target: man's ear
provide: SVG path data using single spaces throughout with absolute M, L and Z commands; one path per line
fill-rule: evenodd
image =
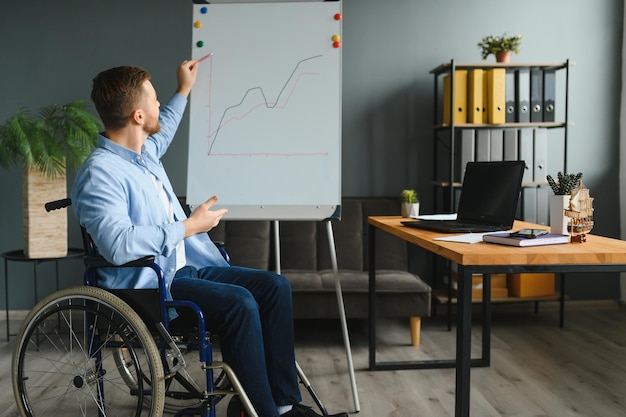
M 139 125 L 143 125 L 145 122 L 145 114 L 144 114 L 142 109 L 137 109 L 132 112 L 131 119 L 133 122 Z

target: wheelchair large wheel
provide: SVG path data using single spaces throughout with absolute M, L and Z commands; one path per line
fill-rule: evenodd
M 139 417 L 162 416 L 165 388 L 161 357 L 152 336 L 139 316 L 123 301 L 107 291 L 93 287 L 81 286 L 61 290 L 43 299 L 29 313 L 19 334 L 12 362 L 12 380 L 15 399 L 22 416 L 28 417 L 75 416 Z M 137 384 L 132 390 L 125 379 L 130 376 Z M 120 369 L 119 354 L 124 351 L 124 366 Z

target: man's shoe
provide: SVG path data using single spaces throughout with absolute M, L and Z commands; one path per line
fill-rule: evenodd
M 310 407 L 306 406 L 302 404 L 294 404 L 292 409 L 288 412 L 281 415 L 281 417 L 321 417 L 323 416 L 317 413 Z M 348 417 L 348 414 L 344 412 L 336 414 L 328 415 L 323 417 Z

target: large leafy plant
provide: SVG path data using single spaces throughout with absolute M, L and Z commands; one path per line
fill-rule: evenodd
M 87 110 L 87 101 L 75 101 L 64 105 L 54 104 L 42 107 L 36 115 L 31 115 L 25 109 L 20 109 L 0 127 L 0 166 L 7 167 L 14 165 L 21 165 L 28 169 L 35 168 L 51 178 L 65 174 L 67 168 L 77 168 L 89 154 L 97 142 L 97 135 L 101 127 L 100 120 Z

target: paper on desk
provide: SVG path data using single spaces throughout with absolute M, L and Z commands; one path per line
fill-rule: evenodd
M 413 218 L 427 220 L 456 220 L 457 216 L 457 213 L 447 214 L 432 214 L 426 215 L 412 216 Z
M 469 244 L 482 242 L 482 238 L 485 233 L 467 233 L 467 234 L 448 236 L 440 237 L 436 237 L 432 239 L 435 240 L 452 242 L 467 243 Z

